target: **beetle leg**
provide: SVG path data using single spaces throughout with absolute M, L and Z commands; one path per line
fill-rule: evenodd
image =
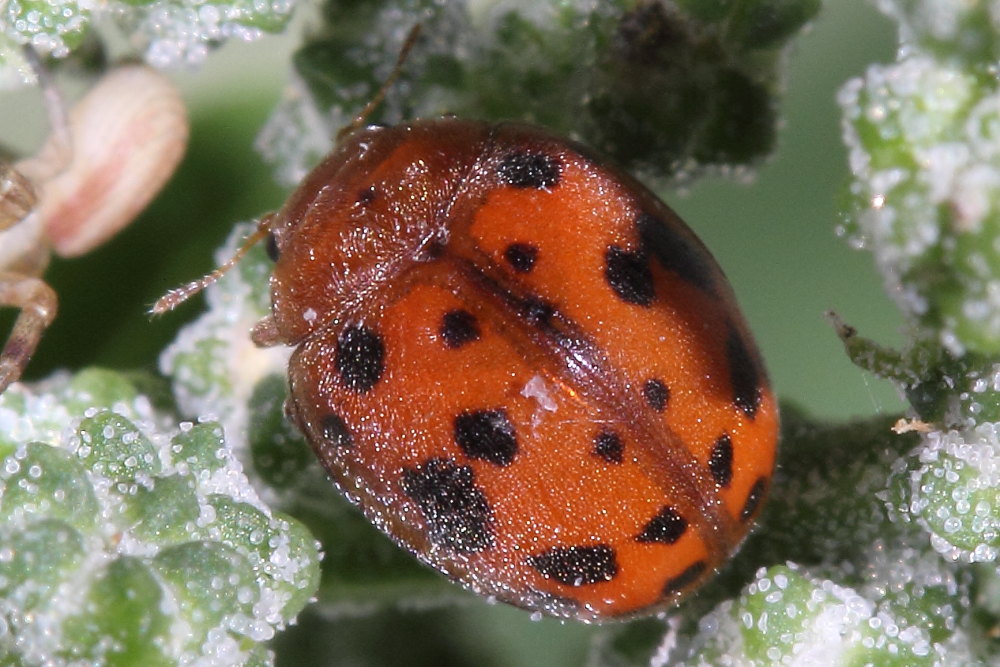
M 257 347 L 273 347 L 283 342 L 279 333 L 276 322 L 273 315 L 268 315 L 257 322 L 251 331 L 251 339 Z
M 16 307 L 21 311 L 17 318 L 0 356 L 0 392 L 4 391 L 11 383 L 19 379 L 36 349 L 45 330 L 54 319 L 57 308 L 57 296 L 50 286 L 39 278 L 4 272 L 0 274 L 0 305 Z
M 0 163 L 0 230 L 6 229 L 19 222 L 31 212 L 37 203 L 37 194 L 31 182 L 13 166 L 5 163 Z

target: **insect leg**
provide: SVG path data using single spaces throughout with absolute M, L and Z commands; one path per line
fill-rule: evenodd
M 45 330 L 54 319 L 57 308 L 57 296 L 50 286 L 39 278 L 4 272 L 0 274 L 0 305 L 19 308 L 21 312 L 18 316 L 0 356 L 0 393 L 20 377 L 36 349 Z

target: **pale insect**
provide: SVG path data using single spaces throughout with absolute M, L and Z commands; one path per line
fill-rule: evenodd
M 52 253 L 68 258 L 85 254 L 108 240 L 141 212 L 175 171 L 187 144 L 189 125 L 183 99 L 174 84 L 159 72 L 140 64 L 119 65 L 107 72 L 67 114 L 59 95 L 34 53 L 28 51 L 42 90 L 51 130 L 48 139 L 35 155 L 10 164 L 0 163 L 0 305 L 21 309 L 0 356 L 0 393 L 20 377 L 57 311 L 57 295 L 42 278 Z

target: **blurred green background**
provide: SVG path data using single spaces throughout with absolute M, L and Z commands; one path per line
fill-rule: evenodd
M 839 221 L 838 200 L 847 178 L 846 155 L 840 139 L 840 111 L 834 100 L 840 85 L 872 63 L 892 60 L 896 42 L 891 25 L 869 5 L 861 2 L 830 2 L 790 57 L 779 150 L 747 185 L 722 178 L 704 179 L 684 193 L 661 193 L 710 246 L 729 276 L 755 332 L 781 399 L 797 402 L 814 415 L 833 418 L 899 412 L 902 404 L 891 386 L 851 366 L 822 313 L 833 308 L 863 334 L 888 344 L 899 344 L 901 322 L 874 269 L 870 255 L 853 250 L 834 234 Z M 294 40 L 287 37 L 247 45 L 231 44 L 211 58 L 203 71 L 178 75 L 190 99 L 193 121 L 191 144 L 182 168 L 155 204 L 120 237 L 83 259 L 55 260 L 47 276 L 59 294 L 61 311 L 29 369 L 28 378 L 39 378 L 58 368 L 98 364 L 116 368 L 155 367 L 157 355 L 182 324 L 200 311 L 197 302 L 151 322 L 144 310 L 163 292 L 212 268 L 212 253 L 236 221 L 250 219 L 280 205 L 285 195 L 251 146 L 256 134 L 279 97 Z M 318 664 L 403 664 L 552 665 L 583 663 L 592 633 L 589 628 L 550 621 L 532 622 L 523 611 L 487 606 L 470 596 L 468 607 L 417 613 L 400 611 L 328 625 L 307 614 L 279 644 Z M 24 105 L 39 105 L 31 95 L 16 95 L 0 101 L 1 141 L 23 140 Z M 4 310 L 0 326 L 9 327 L 14 312 Z M 278 664 L 304 664 L 301 657 L 284 657 Z M 292 24 L 293 33 L 303 26 L 301 18 Z

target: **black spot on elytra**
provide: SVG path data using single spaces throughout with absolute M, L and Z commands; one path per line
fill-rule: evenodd
M 550 324 L 551 320 L 555 314 L 555 309 L 553 305 L 543 300 L 535 298 L 527 298 L 522 300 L 519 304 L 520 315 L 532 326 L 546 327 Z
M 507 466 L 512 463 L 518 448 L 515 430 L 504 409 L 494 409 L 465 412 L 457 416 L 454 421 L 454 440 L 465 454 L 471 458 L 484 460 L 499 466 Z
M 497 167 L 497 173 L 502 183 L 519 188 L 552 188 L 559 184 L 561 176 L 561 161 L 557 158 L 543 153 L 517 152 L 503 157 Z
M 434 543 L 460 553 L 476 552 L 490 547 L 494 544 L 493 527 L 493 515 L 485 496 L 475 483 L 474 472 L 470 466 L 459 466 L 448 460 L 435 458 L 414 469 L 404 469 L 402 477 L 402 491 L 417 504 L 427 524 L 429 539 Z
M 444 313 L 439 331 L 440 336 L 448 348 L 455 349 L 478 339 L 481 333 L 477 320 L 472 314 L 464 310 L 452 310 Z
M 556 547 L 539 555 L 528 557 L 528 563 L 544 576 L 569 586 L 579 586 L 598 583 L 612 580 L 618 574 L 618 565 L 614 549 L 605 543 L 592 546 L 580 546 Z
M 345 422 L 339 415 L 331 413 L 325 416 L 320 423 L 320 430 L 325 443 L 337 448 L 348 448 L 353 446 L 353 437 Z
M 668 404 L 670 396 L 669 388 L 659 379 L 653 378 L 645 382 L 643 388 L 643 396 L 648 405 L 654 410 L 658 412 L 663 412 Z
M 766 477 L 759 477 L 752 487 L 745 502 L 740 514 L 740 518 L 744 521 L 748 520 L 754 515 L 760 504 L 766 491 L 767 481 Z
M 629 252 L 617 246 L 612 245 L 607 248 L 605 255 L 605 278 L 611 288 L 620 299 L 628 303 L 644 306 L 648 306 L 652 303 L 654 296 L 653 278 L 645 253 L 641 252 Z
M 367 206 L 374 202 L 377 197 L 377 188 L 373 185 L 360 191 L 357 198 L 357 203 L 363 206 Z
M 367 392 L 377 384 L 384 370 L 384 344 L 380 335 L 372 329 L 360 324 L 346 328 L 341 334 L 337 342 L 335 354 L 335 362 L 342 381 L 347 388 L 360 393 Z
M 635 539 L 639 542 L 657 542 L 669 544 L 673 544 L 682 537 L 688 527 L 688 523 L 672 506 L 664 506 L 646 525 L 643 530 Z
M 593 454 L 594 454 L 609 463 L 620 464 L 623 460 L 623 455 L 624 445 L 620 436 L 613 431 L 606 429 L 599 432 L 594 439 L 594 443 Z
M 523 273 L 527 273 L 532 270 L 538 255 L 538 248 L 532 245 L 524 243 L 515 243 L 508 246 L 504 253 L 505 259 L 516 272 Z
M 756 360 L 746 346 L 744 339 L 734 327 L 730 326 L 727 342 L 727 357 L 730 373 L 734 404 L 750 418 L 754 419 L 762 401 L 761 375 Z
M 698 561 L 687 568 L 677 576 L 667 581 L 662 590 L 663 596 L 670 596 L 686 588 L 699 579 L 708 567 L 706 561 Z
M 279 258 L 280 253 L 274 233 L 273 232 L 267 234 L 265 242 L 265 250 L 267 255 L 272 262 L 277 262 Z
M 714 287 L 712 264 L 710 259 L 704 250 L 679 234 L 669 225 L 649 214 L 639 213 L 636 223 L 643 249 L 656 259 L 664 269 L 676 273 L 684 280 L 705 291 L 713 291 Z
M 732 478 L 733 472 L 733 447 L 731 439 L 728 434 L 724 434 L 718 438 L 713 446 L 708 462 L 708 466 L 715 481 L 719 486 L 724 487 L 728 486 Z

